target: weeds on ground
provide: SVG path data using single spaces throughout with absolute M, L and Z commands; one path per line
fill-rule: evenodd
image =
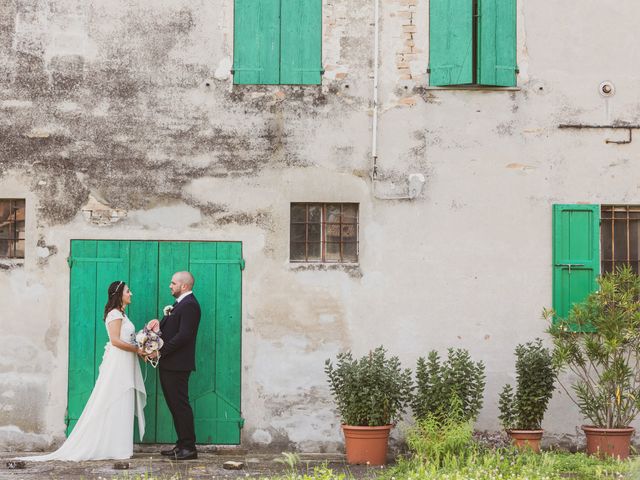
M 439 421 L 434 416 L 421 421 L 407 431 L 407 441 L 411 454 L 408 458 L 400 458 L 396 465 L 388 469 L 380 476 L 381 480 L 555 480 L 570 478 L 577 480 L 637 478 L 640 471 L 640 461 L 620 461 L 612 459 L 600 459 L 580 453 L 573 454 L 564 452 L 551 451 L 538 454 L 520 451 L 513 448 L 491 448 L 474 440 L 470 422 L 460 421 L 455 413 Z
M 283 475 L 270 477 L 261 480 L 353 480 L 351 476 L 343 473 L 335 473 L 325 464 L 311 468 L 306 464 L 305 472 L 301 473 L 298 472 L 301 461 L 300 456 L 296 453 L 284 452 L 281 458 L 275 460 L 286 466 L 286 473 Z

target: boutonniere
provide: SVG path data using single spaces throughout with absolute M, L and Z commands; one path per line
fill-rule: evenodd
M 163 308 L 163 312 L 164 316 L 166 316 L 170 315 L 174 308 L 172 305 L 168 305 Z

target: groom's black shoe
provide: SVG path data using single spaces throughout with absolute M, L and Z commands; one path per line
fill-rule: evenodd
M 175 455 L 180 449 L 176 446 L 172 447 L 174 448 L 169 449 L 161 450 L 161 455 L 166 456 L 175 456 Z
M 175 460 L 187 460 L 196 459 L 198 458 L 196 450 L 183 449 L 179 449 L 175 454 Z

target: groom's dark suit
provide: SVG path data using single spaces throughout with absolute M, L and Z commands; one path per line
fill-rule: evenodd
M 162 390 L 173 419 L 178 438 L 176 444 L 179 449 L 195 450 L 195 434 L 193 413 L 189 403 L 188 384 L 190 373 L 196 369 L 195 360 L 195 352 L 196 338 L 201 315 L 200 305 L 193 294 L 189 294 L 179 302 L 175 304 L 172 312 L 161 320 L 160 327 L 164 344 L 160 352 L 159 373 Z

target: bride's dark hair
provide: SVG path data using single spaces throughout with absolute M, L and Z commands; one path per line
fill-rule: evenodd
M 108 290 L 108 299 L 104 311 L 103 321 L 105 320 L 109 312 L 114 309 L 122 310 L 123 304 L 122 299 L 122 295 L 124 291 L 126 284 L 124 281 L 115 281 L 109 285 Z

